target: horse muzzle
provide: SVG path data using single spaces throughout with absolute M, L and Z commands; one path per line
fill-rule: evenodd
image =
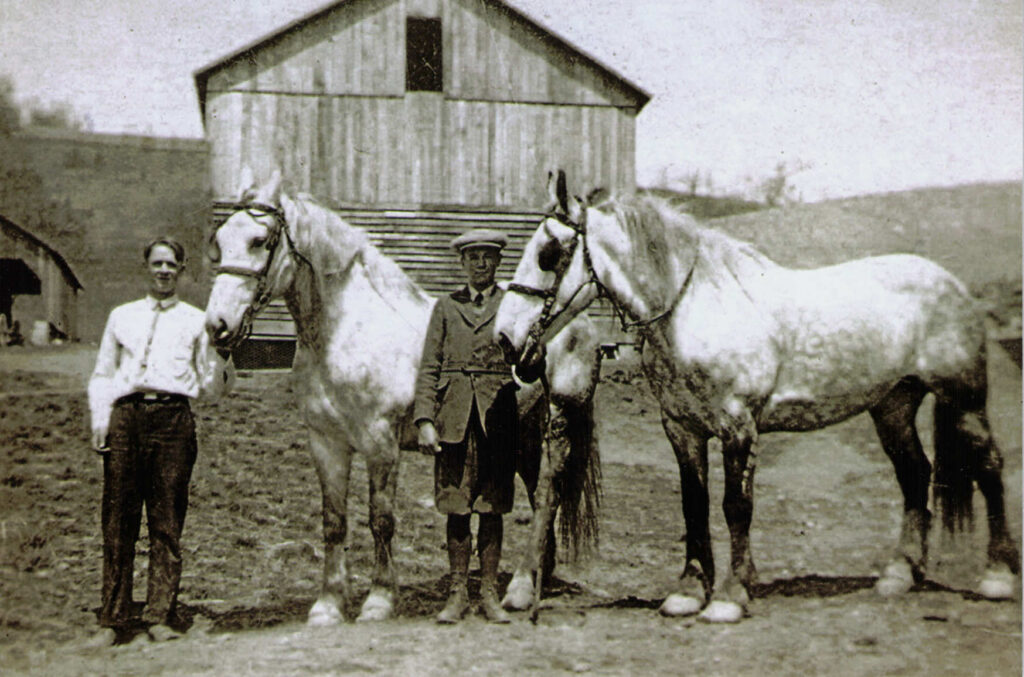
M 222 318 L 215 322 L 211 321 L 207 323 L 207 332 L 214 347 L 223 350 L 232 350 L 238 346 L 247 336 L 249 332 L 249 323 L 245 321 L 235 330 L 231 330 L 225 320 Z
M 527 339 L 526 344 L 521 351 L 516 350 L 511 341 L 504 333 L 498 335 L 498 343 L 502 350 L 507 363 L 515 366 L 516 374 L 520 380 L 526 383 L 531 383 L 537 380 L 543 373 L 546 367 L 546 349 L 544 344 L 538 342 L 531 337 Z

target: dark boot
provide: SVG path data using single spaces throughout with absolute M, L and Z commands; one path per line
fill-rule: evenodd
M 478 538 L 481 567 L 481 608 L 487 620 L 493 623 L 510 623 L 510 615 L 502 608 L 497 591 L 497 577 L 500 563 L 503 534 L 503 523 L 501 515 L 481 514 Z
M 449 597 L 445 606 L 435 619 L 439 624 L 455 624 L 463 618 L 469 606 L 468 583 L 468 571 L 471 552 L 471 541 L 469 525 L 470 520 L 468 515 L 449 515 L 447 527 L 447 543 L 450 568 L 450 584 Z

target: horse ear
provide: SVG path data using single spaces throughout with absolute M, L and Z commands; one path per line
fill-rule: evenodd
M 556 177 L 554 172 L 550 171 L 548 173 L 547 189 L 549 200 L 549 204 L 557 206 L 558 204 L 558 197 L 556 187 Z
M 270 179 L 264 186 L 259 189 L 259 200 L 264 203 L 270 205 L 278 205 L 280 202 L 282 179 L 281 172 L 276 168 L 272 174 Z
M 239 182 L 237 191 L 237 195 L 240 203 L 248 196 L 252 196 L 255 192 L 257 187 L 252 169 L 249 165 L 245 165 L 242 169 L 239 178 Z
M 566 176 L 564 170 L 559 169 L 558 171 L 556 189 L 556 203 L 562 211 L 568 213 L 568 196 Z

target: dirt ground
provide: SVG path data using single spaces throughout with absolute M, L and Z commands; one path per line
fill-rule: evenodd
M 4 674 L 75 675 L 306 675 L 362 673 L 433 675 L 539 673 L 757 675 L 1021 675 L 1021 600 L 992 604 L 971 594 L 984 564 L 985 522 L 980 519 L 974 533 L 951 539 L 934 531 L 928 581 L 900 599 L 879 599 L 871 589 L 878 570 L 897 540 L 902 500 L 892 470 L 865 415 L 816 433 L 764 435 L 760 443 L 752 540 L 761 581 L 748 618 L 733 626 L 659 617 L 656 609 L 681 571 L 683 552 L 679 484 L 671 451 L 658 422 L 657 406 L 631 360 L 605 361 L 597 405 L 604 473 L 601 548 L 578 563 L 561 563 L 538 625 L 517 613 L 511 626 L 489 626 L 478 615 L 453 628 L 436 626 L 431 617 L 443 605 L 444 519 L 430 507 L 431 469 L 428 459 L 415 454 L 403 455 L 394 548 L 402 584 L 396 620 L 378 624 L 349 624 L 333 629 L 306 629 L 303 619 L 318 589 L 322 561 L 319 491 L 294 403 L 290 373 L 260 373 L 240 378 L 235 393 L 218 403 L 196 406 L 201 441 L 184 538 L 185 559 L 181 601 L 192 628 L 184 638 L 163 644 L 131 643 L 109 649 L 83 649 L 79 644 L 94 631 L 99 592 L 101 464 L 88 445 L 84 384 L 94 356 L 88 347 L 66 346 L 60 349 L 14 349 L 0 354 L 0 658 Z M 1008 512 L 1019 543 L 1021 531 L 1021 371 L 994 343 L 990 348 L 990 415 L 1005 457 Z M 371 541 L 367 523 L 365 467 L 357 461 L 350 505 L 350 561 L 358 590 L 369 586 Z M 524 548 L 529 512 L 521 486 L 506 531 L 505 581 Z M 713 529 L 718 567 L 727 567 L 727 533 L 721 513 L 721 460 L 712 455 Z M 146 540 L 141 539 L 135 597 L 145 590 Z M 930 450 L 929 402 L 919 420 L 922 439 Z

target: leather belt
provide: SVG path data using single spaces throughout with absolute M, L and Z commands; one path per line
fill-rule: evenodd
M 135 404 L 139 403 L 148 404 L 189 404 L 189 399 L 186 395 L 158 392 L 136 392 L 120 398 L 114 404 Z
M 459 373 L 469 375 L 483 374 L 486 375 L 494 375 L 511 376 L 511 370 L 509 369 L 500 370 L 496 369 L 465 367 L 460 368 L 443 368 L 439 371 L 442 373 Z

